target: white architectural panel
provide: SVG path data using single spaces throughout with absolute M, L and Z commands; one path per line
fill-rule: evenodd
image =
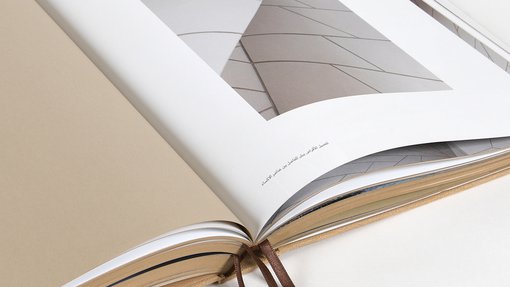
M 234 48 L 260 5 L 260 0 L 170 0 L 142 0 L 152 11 L 178 35 L 205 61 L 218 73 L 222 72 L 224 67 Z

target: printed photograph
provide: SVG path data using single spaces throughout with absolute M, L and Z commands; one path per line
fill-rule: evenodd
M 233 88 L 265 118 L 269 119 L 296 108 L 316 102 L 341 97 L 382 93 L 432 91 L 450 89 L 447 85 L 371 26 L 337 0 L 264 0 L 232 54 L 223 71 L 222 76 Z

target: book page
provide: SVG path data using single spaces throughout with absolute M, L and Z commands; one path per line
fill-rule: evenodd
M 455 149 L 445 149 L 446 144 L 430 144 L 400 148 L 379 153 L 359 159 L 335 169 L 315 180 L 294 195 L 267 225 L 264 229 L 261 238 L 287 223 L 300 217 L 312 210 L 316 210 L 327 201 L 336 200 L 341 201 L 343 197 L 352 192 L 369 193 L 377 189 L 377 186 L 392 185 L 399 181 L 403 183 L 408 180 L 413 181 L 423 175 L 437 173 L 445 173 L 460 166 L 491 158 L 503 157 L 509 150 L 510 142 L 507 137 L 502 140 L 490 140 L 490 145 L 483 144 L 484 140 L 464 141 L 455 143 Z M 464 156 L 455 153 L 461 152 Z M 414 182 L 415 187 L 420 185 Z M 394 160 L 401 157 L 400 161 Z
M 456 8 L 450 7 L 451 10 L 445 9 L 445 7 L 433 0 L 428 1 L 414 0 L 413 2 L 422 9 L 447 28 L 490 60 L 508 73 L 510 73 L 510 53 L 502 47 L 504 46 L 498 43 L 497 38 L 487 38 L 492 37 L 490 33 L 479 27 L 475 28 L 478 24 L 466 16 Z M 495 12 L 498 9 L 493 8 Z M 452 11 L 456 11 L 455 15 Z M 506 25 L 500 25 L 503 27 Z
M 212 220 L 238 221 L 207 186 L 153 129 L 112 84 L 54 22 L 36 2 L 9 0 L 0 2 L 0 59 L 0 231 L 1 235 L 0 286 L 60 286 L 93 268 L 150 239 L 184 225 Z
M 142 2 L 133 0 L 121 1 L 86 1 L 40 0 L 42 4 L 87 54 L 110 78 L 137 109 L 180 154 L 253 233 L 257 232 L 282 204 L 301 188 L 321 175 L 341 165 L 370 154 L 398 147 L 427 143 L 510 136 L 510 120 L 506 115 L 510 82 L 504 72 L 469 47 L 413 4 L 405 0 L 376 1 L 372 0 L 317 1 L 289 9 L 276 9 L 277 13 L 309 20 L 328 28 L 320 38 L 320 44 L 331 48 L 334 53 L 353 54 L 334 47 L 344 46 L 359 57 L 350 57 L 352 64 L 332 62 L 335 58 L 325 59 L 309 58 L 310 63 L 323 61 L 326 65 L 315 65 L 308 75 L 316 75 L 315 70 L 328 69 L 326 84 L 343 92 L 335 96 L 303 84 L 308 79 L 301 68 L 302 64 L 281 65 L 288 55 L 282 52 L 277 60 L 263 54 L 257 55 L 256 65 L 277 67 L 258 74 L 268 89 L 275 71 L 287 75 L 296 75 L 291 82 L 297 84 L 291 91 L 304 90 L 309 94 L 292 103 L 284 100 L 286 89 L 270 88 L 275 97 L 273 114 L 266 117 L 245 99 L 221 77 Z M 329 13 L 349 13 L 347 19 L 369 28 L 343 35 L 342 28 L 326 21 Z M 357 46 L 358 39 L 372 41 L 386 51 L 386 62 L 367 58 L 374 53 L 369 46 Z M 390 61 L 395 54 L 415 66 L 410 70 L 399 70 L 398 61 Z M 401 90 L 393 82 L 406 78 L 406 88 Z M 298 43 L 301 39 L 283 37 L 277 40 Z M 261 6 L 258 11 L 267 11 L 278 5 L 273 3 L 271 7 Z M 346 7 L 341 9 L 328 7 L 332 2 Z M 332 75 L 339 75 L 346 84 L 334 80 Z M 263 26 L 252 33 L 265 34 Z M 323 14 L 325 21 L 317 21 L 317 14 Z M 260 84 L 254 93 L 265 90 Z M 286 45 L 274 45 L 273 50 Z M 277 66 L 267 61 L 278 61 Z M 247 79 L 248 84 L 258 84 Z
M 455 0 L 424 0 L 424 2 L 431 6 L 436 12 L 441 14 L 457 25 L 462 29 L 473 35 L 485 45 L 494 50 L 508 60 L 510 60 L 510 33 L 507 28 L 507 18 L 504 12 L 510 8 L 510 4 L 506 1 L 502 0 L 494 0 L 489 3 L 477 0 L 465 0 L 461 1 Z
M 437 78 L 388 39 L 338 1 L 310 1 L 306 2 L 265 0 L 261 2 L 251 0 L 211 2 L 207 1 L 167 2 L 144 0 L 143 2 L 195 52 L 217 72 L 249 104 L 268 120 L 288 111 L 317 101 L 366 93 L 386 93 L 398 91 L 422 91 L 450 89 L 445 83 Z M 265 228 L 298 204 L 331 186 L 361 175 L 382 169 L 473 154 L 492 148 L 502 148 L 510 146 L 509 138 L 501 138 L 462 142 L 436 143 L 405 147 L 381 152 L 355 160 L 327 172 L 298 191 L 276 212 Z M 422 2 L 413 2 L 501 68 L 507 69 L 509 63 L 498 58 L 496 53 L 486 47 L 467 33 Z M 235 18 L 218 19 L 211 17 L 203 19 L 203 14 L 235 9 Z M 225 52 L 230 52 L 230 57 L 224 58 Z M 235 5 L 243 7 L 236 10 Z M 252 20 L 247 24 L 247 17 Z

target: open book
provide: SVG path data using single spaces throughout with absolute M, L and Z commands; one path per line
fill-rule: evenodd
M 0 182 L 3 189 L 15 191 L 2 202 L 10 227 L 22 232 L 8 236 L 5 246 L 16 246 L 7 253 L 22 263 L 5 264 L 4 285 L 22 285 L 25 270 L 38 270 L 27 280 L 38 286 L 200 286 L 234 277 L 257 266 L 256 256 L 247 256 L 252 247 L 270 243 L 270 251 L 283 252 L 391 215 L 508 173 L 510 162 L 510 118 L 507 111 L 510 101 L 510 78 L 507 73 L 449 31 L 409 0 L 224 0 L 220 1 L 92 0 L 38 0 L 51 19 L 37 5 L 10 0 L 3 11 L 23 11 L 26 18 L 4 20 L 30 36 L 18 38 L 16 33 L 9 34 L 12 44 L 6 46 L 5 54 L 14 53 L 16 61 L 8 62 L 9 75 L 1 93 L 24 96 L 12 97 L 1 109 L 7 136 L 4 157 L 7 177 Z M 272 257 L 259 248 L 256 255 Z M 41 265 L 51 266 L 51 272 L 41 269 Z

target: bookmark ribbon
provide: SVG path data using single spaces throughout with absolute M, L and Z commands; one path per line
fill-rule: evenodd
M 259 244 L 252 247 L 243 244 L 241 255 L 234 255 L 234 272 L 235 272 L 239 287 L 245 287 L 241 267 L 241 261 L 245 258 L 244 255 L 248 255 L 257 265 L 269 287 L 278 287 L 278 286 L 270 271 L 257 254 L 258 253 L 264 256 L 267 260 L 272 268 L 282 287 L 295 287 L 295 286 L 276 253 L 267 239 Z

